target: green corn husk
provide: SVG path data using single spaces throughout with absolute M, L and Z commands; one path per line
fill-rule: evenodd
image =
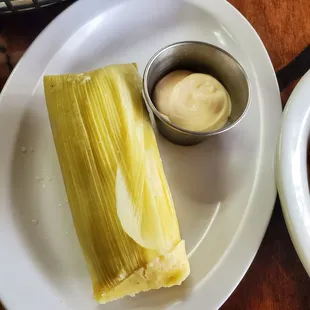
M 178 222 L 170 192 L 163 169 L 156 141 L 148 114 L 143 103 L 141 93 L 142 83 L 135 64 L 114 65 L 82 74 L 72 74 L 49 76 L 44 77 L 45 96 L 53 135 L 77 235 L 86 260 L 93 285 L 95 299 L 102 303 L 139 292 L 180 284 L 190 273 L 184 242 L 180 237 Z

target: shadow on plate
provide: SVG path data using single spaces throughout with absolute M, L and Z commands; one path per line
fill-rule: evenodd
M 163 163 L 171 189 L 176 194 L 181 193 L 188 197 L 193 201 L 207 205 L 216 205 L 227 197 L 228 191 L 228 186 L 226 177 L 227 173 L 226 169 L 228 164 L 224 146 L 220 137 L 210 137 L 208 140 L 193 146 L 179 146 L 171 143 L 157 132 L 157 138 L 160 151 L 161 151 Z

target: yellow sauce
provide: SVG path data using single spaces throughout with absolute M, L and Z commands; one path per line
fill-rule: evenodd
M 195 73 L 185 70 L 178 70 L 170 73 L 160 80 L 155 87 L 153 99 L 158 111 L 172 123 L 184 129 L 195 131 L 210 131 L 217 130 L 223 127 L 229 118 L 231 111 L 231 102 L 229 94 L 222 84 L 216 79 L 210 75 L 199 73 Z

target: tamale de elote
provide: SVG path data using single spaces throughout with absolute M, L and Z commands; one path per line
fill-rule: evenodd
M 144 291 L 181 284 L 190 271 L 184 243 L 180 236 L 178 223 L 171 195 L 163 169 L 154 133 L 141 94 L 142 81 L 134 64 L 111 65 L 111 66 L 81 74 L 67 74 L 44 77 L 44 88 L 50 122 L 76 232 L 84 254 L 92 280 L 95 299 L 101 303 Z

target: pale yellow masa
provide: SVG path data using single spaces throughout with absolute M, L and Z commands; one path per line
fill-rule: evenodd
M 231 113 L 231 99 L 225 87 L 216 79 L 210 75 L 199 73 L 190 73 L 190 71 L 178 70 L 167 75 L 156 85 L 154 93 L 154 101 L 158 111 L 168 118 L 171 122 L 180 127 L 188 130 L 205 132 L 219 129 L 223 127 L 227 121 Z
M 152 289 L 158 289 L 162 287 L 171 287 L 175 285 L 180 285 L 187 277 L 190 273 L 190 268 L 186 253 L 184 239 L 171 251 L 164 255 L 157 257 L 151 262 L 129 275 L 122 275 L 125 279 L 111 290 L 97 297 L 100 303 L 104 303 L 121 298 L 127 295 L 133 296 L 138 293 L 148 291 Z

